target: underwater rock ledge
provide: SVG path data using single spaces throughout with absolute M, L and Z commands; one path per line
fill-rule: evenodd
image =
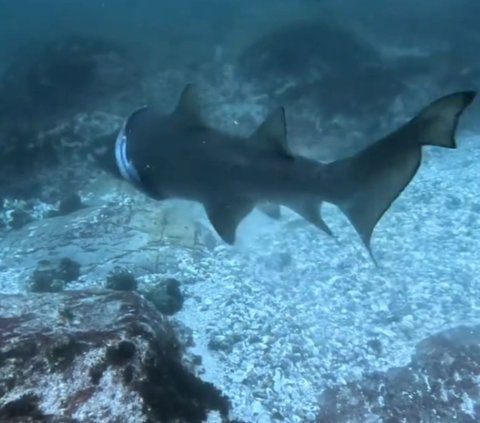
M 0 421 L 17 422 L 128 422 L 203 422 L 211 410 L 219 412 L 224 422 L 228 422 L 229 401 L 216 387 L 197 378 L 182 361 L 183 348 L 170 322 L 147 301 L 135 293 L 104 290 L 83 290 L 50 294 L 28 295 L 4 295 L 0 297 Z
M 348 423 L 381 422 L 389 423 L 404 422 L 429 422 L 448 423 L 452 422 L 475 423 L 479 421 L 480 411 L 480 325 L 459 326 L 436 333 L 418 343 L 410 363 L 402 367 L 394 367 L 385 372 L 377 372 L 366 375 L 362 380 L 327 389 L 322 395 L 320 405 L 321 411 L 315 423 Z

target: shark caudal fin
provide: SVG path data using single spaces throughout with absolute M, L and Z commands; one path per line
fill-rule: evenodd
M 353 225 L 371 255 L 370 241 L 375 226 L 392 203 L 406 187 L 415 175 L 421 163 L 421 146 L 428 145 L 455 148 L 456 144 L 454 137 L 460 115 L 475 97 L 475 92 L 459 92 L 441 98 L 432 103 L 401 128 L 351 157 L 334 162 L 328 165 L 336 181 L 340 181 L 339 196 L 335 202 Z

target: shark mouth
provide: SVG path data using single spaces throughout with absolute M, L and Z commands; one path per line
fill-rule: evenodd
M 137 171 L 134 166 L 132 162 L 128 159 L 127 154 L 127 141 L 126 128 L 129 117 L 124 123 L 116 139 L 115 146 L 115 153 L 116 163 L 119 171 L 123 178 L 129 182 L 137 186 L 141 185 L 141 181 Z

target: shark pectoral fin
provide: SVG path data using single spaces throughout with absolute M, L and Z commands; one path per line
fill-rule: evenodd
M 235 240 L 236 230 L 241 221 L 253 210 L 254 204 L 247 200 L 240 199 L 226 200 L 222 199 L 221 201 L 212 201 L 204 205 L 208 218 L 218 234 L 227 244 L 234 244 Z
M 178 119 L 183 124 L 192 127 L 205 127 L 205 125 L 202 114 L 202 109 L 197 89 L 194 84 L 187 84 L 183 90 L 176 108 L 172 115 Z
M 280 206 L 276 204 L 268 202 L 266 203 L 262 203 L 257 205 L 257 208 L 263 213 L 269 217 L 273 219 L 277 220 L 281 217 L 281 213 Z
M 293 211 L 301 216 L 310 223 L 314 225 L 330 236 L 333 236 L 333 232 L 331 230 L 322 218 L 320 212 L 320 208 L 321 202 L 311 200 L 307 200 L 298 203 L 286 205 Z
M 288 146 L 287 137 L 286 121 L 284 108 L 280 107 L 273 112 L 256 130 L 251 137 L 252 140 L 262 146 L 266 150 L 292 160 L 294 157 Z

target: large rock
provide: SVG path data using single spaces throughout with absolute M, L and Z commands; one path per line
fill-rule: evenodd
M 46 41 L 39 38 L 29 49 L 20 49 L 12 60 L 0 74 L 0 145 L 2 152 L 0 159 L 0 196 L 26 199 L 39 198 L 51 200 L 51 193 L 45 191 L 65 191 L 75 184 L 82 185 L 95 169 L 85 165 L 85 159 L 77 160 L 99 137 L 120 127 L 121 117 L 129 112 L 133 104 L 144 101 L 140 89 L 141 78 L 138 63 L 124 47 L 98 37 L 73 35 Z
M 296 22 L 282 27 L 261 37 L 245 49 L 238 59 L 238 66 L 240 73 L 252 81 L 259 83 L 262 92 L 268 92 L 276 101 L 288 106 L 292 105 L 303 99 L 311 99 L 316 109 L 320 107 L 327 116 L 340 115 L 352 116 L 357 118 L 375 111 L 385 113 L 385 108 L 390 106 L 395 96 L 402 92 L 404 87 L 399 81 L 392 69 L 388 69 L 377 50 L 373 48 L 350 29 L 331 22 L 320 22 L 316 20 Z
M 126 267 L 137 277 L 147 274 L 163 272 L 167 269 L 175 269 L 178 250 L 201 251 L 214 247 L 217 242 L 210 229 L 204 225 L 200 206 L 175 202 L 158 202 L 149 200 L 140 194 L 130 191 L 127 185 L 123 184 L 121 189 L 131 193 L 133 200 L 88 207 L 68 216 L 61 216 L 37 221 L 11 232 L 0 241 L 0 292 L 13 293 L 26 288 L 25 284 L 43 260 L 55 261 L 64 257 L 69 257 L 80 264 L 80 273 L 84 279 L 102 285 L 110 272 L 117 266 Z M 115 192 L 115 186 L 109 182 L 105 189 Z M 103 195 L 99 187 L 95 195 Z M 113 200 L 118 199 L 113 193 Z
M 94 111 L 85 113 L 80 111 L 64 118 L 59 116 L 55 122 L 41 121 L 41 125 L 30 120 L 28 116 L 23 118 L 20 124 L 9 123 L 8 127 L 2 127 L 0 115 L 0 146 L 2 153 L 0 160 L 0 179 L 3 183 L 0 187 L 0 197 L 14 199 L 32 200 L 37 199 L 50 203 L 61 200 L 75 192 L 90 181 L 92 177 L 98 174 L 98 167 L 90 157 L 99 148 L 103 147 L 108 135 L 120 128 L 122 121 L 121 115 Z M 111 111 L 113 106 L 106 109 Z
M 33 48 L 19 51 L 16 58 L 8 65 L 4 74 L 0 76 L 0 91 L 3 101 L 0 107 L 1 119 L 22 120 L 23 116 L 28 115 L 33 119 L 45 118 L 68 113 L 85 105 L 89 105 L 105 97 L 114 95 L 119 91 L 135 83 L 139 75 L 132 59 L 126 49 L 113 42 L 97 37 L 89 37 L 78 35 L 73 35 L 48 41 L 39 40 Z
M 316 423 L 395 423 L 399 422 L 420 423 L 448 423 L 452 422 L 473 423 L 480 421 L 480 326 L 467 327 L 461 326 L 434 335 L 419 343 L 410 363 L 403 367 L 393 368 L 384 373 L 380 372 L 368 375 L 362 380 L 327 390 L 322 396 L 321 411 Z
M 161 422 L 203 422 L 210 410 L 217 410 L 226 422 L 229 408 L 228 400 L 211 384 L 203 382 L 192 374 L 182 362 L 182 347 L 167 319 L 156 311 L 147 301 L 132 293 L 102 290 L 98 291 L 74 291 L 55 294 L 0 296 L 0 422 L 46 421 L 51 422 L 120 422 L 124 423 Z

